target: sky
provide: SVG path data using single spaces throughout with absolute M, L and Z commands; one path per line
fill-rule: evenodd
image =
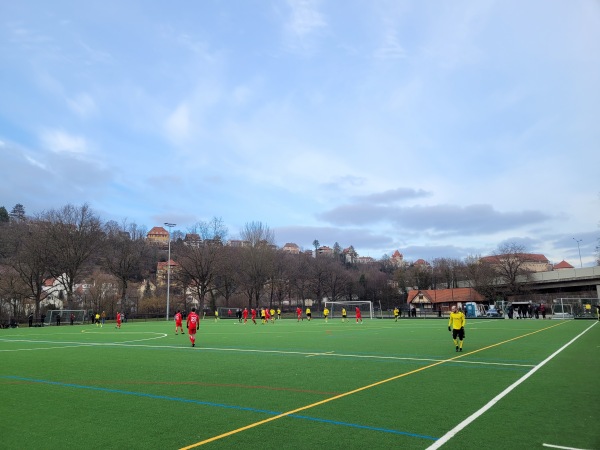
M 564 259 L 576 267 L 594 265 L 600 231 L 600 2 L 593 0 L 466 0 L 440 1 L 366 0 L 156 0 L 24 1 L 0 3 L 0 206 L 23 205 L 28 216 L 64 206 L 88 204 L 103 220 L 134 223 L 149 229 L 169 221 L 185 234 L 196 223 L 220 217 L 234 240 L 248 223 L 259 222 L 273 231 L 277 245 L 292 242 L 309 251 L 317 239 L 321 245 L 353 246 L 359 255 L 378 259 L 399 250 L 407 261 L 489 255 L 505 243 L 516 243 L 557 263 Z

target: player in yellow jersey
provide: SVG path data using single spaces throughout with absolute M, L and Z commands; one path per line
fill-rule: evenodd
M 399 311 L 398 307 L 396 306 L 393 311 L 394 317 L 395 318 L 395 322 L 397 322 L 398 321 Z
M 452 331 L 452 336 L 455 346 L 457 352 L 462 352 L 463 345 L 463 341 L 465 336 L 464 328 L 466 323 L 466 319 L 462 311 L 458 310 L 456 306 L 452 306 L 448 324 L 448 331 Z
M 310 308 L 306 308 L 306 312 L 305 313 L 307 317 L 307 320 L 310 321 L 311 319 L 311 312 Z
M 344 308 L 342 308 L 342 322 L 346 322 L 347 314 L 346 309 Z
M 328 321 L 329 310 L 326 306 L 323 311 L 323 315 L 325 319 L 326 324 Z

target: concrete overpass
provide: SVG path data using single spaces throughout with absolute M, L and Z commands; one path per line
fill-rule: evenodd
M 538 272 L 530 275 L 528 286 L 533 293 L 544 294 L 566 294 L 561 296 L 569 297 L 569 294 L 578 295 L 586 292 L 593 293 L 595 298 L 600 298 L 600 266 L 596 266 L 577 269 L 562 269 L 546 272 Z

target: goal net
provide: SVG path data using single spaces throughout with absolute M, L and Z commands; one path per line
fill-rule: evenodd
M 83 324 L 85 316 L 85 310 L 51 310 L 47 312 L 45 320 L 45 325 L 49 326 L 61 324 L 62 325 L 71 325 L 71 315 L 73 315 L 73 324 Z
M 594 319 L 598 318 L 599 299 L 595 298 L 559 298 L 552 301 L 552 319 Z
M 371 301 L 357 301 L 325 301 L 323 306 L 329 309 L 331 318 L 338 317 L 342 317 L 342 309 L 345 308 L 347 312 L 347 318 L 356 317 L 356 308 L 358 307 L 363 318 L 368 318 L 373 319 L 373 306 Z
M 218 307 L 217 309 L 218 313 L 218 317 L 221 319 L 238 319 L 237 312 L 239 308 L 233 307 Z

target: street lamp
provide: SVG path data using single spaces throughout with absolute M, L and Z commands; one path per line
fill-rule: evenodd
M 171 228 L 177 225 L 172 223 L 165 223 L 163 224 L 169 228 L 168 245 L 168 250 L 167 273 L 167 295 L 166 316 L 166 320 L 169 321 L 169 313 L 170 291 L 170 279 L 171 263 L 170 265 L 171 257 Z
M 582 263 L 580 247 L 579 243 L 583 240 L 581 239 L 577 239 L 573 238 L 573 240 L 575 240 L 577 244 L 578 248 L 580 263 L 580 268 L 582 268 Z

